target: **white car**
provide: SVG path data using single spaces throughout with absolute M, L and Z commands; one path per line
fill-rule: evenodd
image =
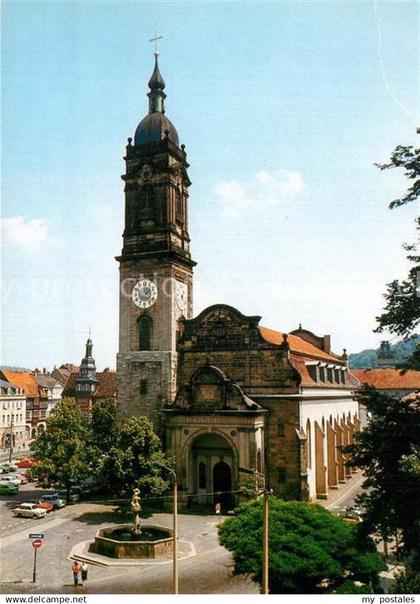
M 18 477 L 13 475 L 2 475 L 0 478 L 0 483 L 5 484 L 12 484 L 16 486 L 19 486 L 22 480 Z
M 37 518 L 41 518 L 45 516 L 48 510 L 41 508 L 37 507 L 37 505 L 32 503 L 22 503 L 21 505 L 15 508 L 13 512 L 15 516 L 20 516 L 32 518 L 36 517 Z

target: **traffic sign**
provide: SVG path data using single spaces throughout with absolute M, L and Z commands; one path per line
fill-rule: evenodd
M 43 542 L 42 539 L 35 539 L 32 543 L 33 547 L 37 549 L 41 547 Z
M 44 534 L 42 533 L 31 533 L 33 534 L 29 534 L 29 538 L 34 539 L 42 539 L 44 538 Z

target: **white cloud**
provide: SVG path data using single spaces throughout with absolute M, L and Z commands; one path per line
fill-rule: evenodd
M 40 251 L 42 245 L 47 240 L 49 233 L 49 222 L 45 219 L 40 219 L 26 220 L 21 216 L 14 216 L 16 217 L 5 218 L 1 220 L 1 229 L 5 242 L 14 245 L 24 251 L 33 253 Z
M 279 169 L 271 173 L 264 170 L 257 172 L 248 183 L 242 183 L 236 180 L 225 181 L 219 184 L 215 188 L 215 193 L 224 206 L 225 213 L 229 215 L 236 215 L 245 211 L 249 212 L 254 210 L 263 206 L 280 204 L 286 202 L 302 193 L 304 186 L 303 176 L 298 172 Z

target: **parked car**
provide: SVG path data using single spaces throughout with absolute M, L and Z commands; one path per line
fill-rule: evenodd
M 14 472 L 18 469 L 16 465 L 9 463 L 3 463 L 1 464 L 0 465 L 0 472 L 3 473 L 7 473 Z
M 14 495 L 18 492 L 19 488 L 15 485 L 11 483 L 3 483 L 3 485 L 0 481 L 0 495 Z
M 79 501 L 80 499 L 80 492 L 72 487 L 70 490 L 69 497 L 67 497 L 68 493 L 67 494 L 67 489 L 61 489 L 57 494 L 60 499 L 65 499 L 63 500 L 70 503 L 74 503 Z
M 0 483 L 14 484 L 15 486 L 19 486 L 20 482 L 20 479 L 13 475 L 9 474 L 5 475 L 1 475 L 0 478 Z
M 34 464 L 35 466 L 36 462 L 33 458 L 29 457 L 19 460 L 16 464 L 16 466 L 20 468 L 31 468 Z
M 19 484 L 27 484 L 28 482 L 28 480 L 25 474 L 9 474 L 8 476 L 16 478 Z M 0 479 L 1 481 L 1 476 Z
M 41 499 L 29 499 L 24 502 L 26 503 L 30 503 L 34 504 L 38 507 L 46 510 L 47 513 L 53 510 L 54 505 L 50 502 L 45 502 Z
M 14 509 L 14 515 L 19 517 L 40 518 L 45 517 L 46 513 L 47 513 L 46 509 L 41 508 L 33 503 L 23 503 Z
M 53 493 L 55 494 L 43 494 L 40 499 L 44 502 L 50 503 L 52 504 L 54 509 L 58 509 L 64 507 L 66 504 L 65 499 L 60 498 L 58 493 Z

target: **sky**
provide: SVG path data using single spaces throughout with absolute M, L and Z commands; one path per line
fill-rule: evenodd
M 233 305 L 245 314 L 262 316 L 261 324 L 282 331 L 293 331 L 299 324 L 319 335 L 331 334 L 333 351 L 376 348 L 385 336 L 372 333 L 384 302 L 385 284 L 406 274 L 409 266 L 401 243 L 414 240 L 414 206 L 388 210 L 388 203 L 404 191 L 408 182 L 399 171 L 379 171 L 374 162 L 385 162 L 397 144 L 418 145 L 416 127 L 419 93 L 418 66 L 418 6 L 416 2 L 156 2 L 26 2 L 5 0 L 2 13 L 2 364 L 33 368 L 80 362 L 90 327 L 97 367 L 114 367 L 118 343 L 118 255 L 122 247 L 124 153 L 126 142 L 148 110 L 146 86 L 153 69 L 153 44 L 148 41 L 157 30 L 162 36 L 159 63 L 166 85 L 166 111 L 187 149 L 191 182 L 189 214 L 192 257 L 198 262 L 194 275 L 194 314 L 217 302 Z

